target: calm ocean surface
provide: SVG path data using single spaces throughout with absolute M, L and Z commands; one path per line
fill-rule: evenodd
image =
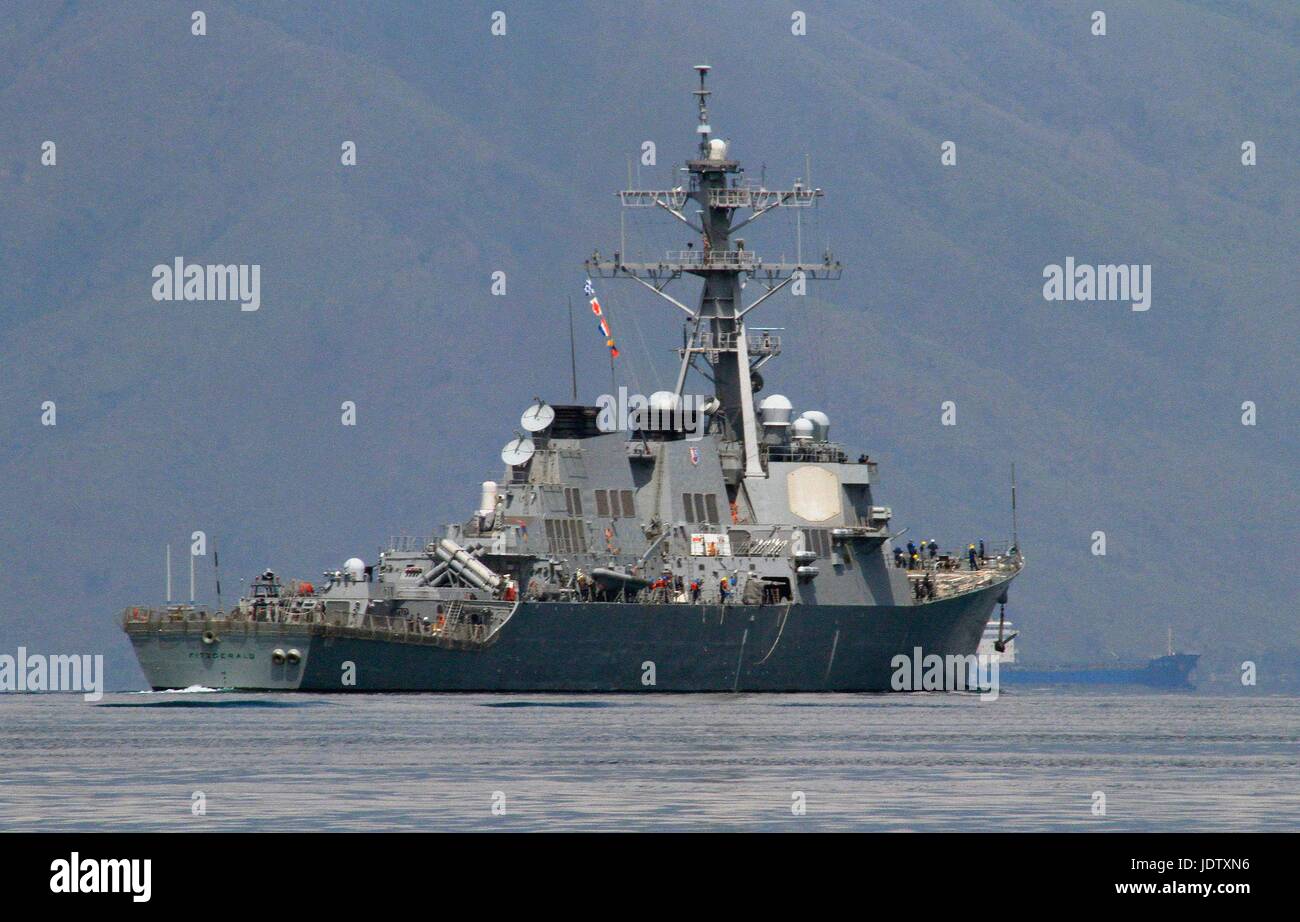
M 233 694 L 204 692 L 115 694 L 91 704 L 76 696 L 0 696 L 0 829 L 9 830 L 971 830 L 1296 830 L 1300 825 L 1300 698 L 1293 696 L 1070 692 L 1016 689 L 989 703 L 972 696 L 764 695 L 669 696 L 429 695 L 330 696 Z M 1092 816 L 1093 791 L 1106 794 L 1106 817 Z M 207 815 L 193 816 L 190 805 L 195 791 L 204 792 Z M 792 816 L 793 792 L 806 796 L 807 815 Z M 495 792 L 504 794 L 505 815 L 492 814 Z

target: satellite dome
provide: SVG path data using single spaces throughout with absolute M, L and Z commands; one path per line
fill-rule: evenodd
M 830 422 L 829 418 L 824 412 L 816 410 L 809 410 L 801 414 L 801 419 L 807 420 L 813 424 L 814 430 L 814 438 L 818 441 L 826 441 L 828 437 Z
M 661 411 L 672 411 L 680 408 L 681 402 L 680 397 L 673 392 L 665 391 L 658 391 L 651 394 L 649 401 L 649 405 L 652 410 Z
M 362 559 L 353 556 L 346 561 L 343 568 L 346 574 L 354 581 L 360 581 L 364 579 L 365 565 Z
M 815 428 L 814 423 L 810 420 L 802 417 L 794 421 L 792 435 L 792 439 L 798 441 L 809 441 L 813 439 Z
M 778 394 L 772 394 L 762 400 L 758 405 L 763 426 L 789 426 L 793 405 L 785 396 Z
M 715 138 L 708 141 L 708 159 L 712 161 L 725 161 L 727 157 L 728 147 L 726 140 Z

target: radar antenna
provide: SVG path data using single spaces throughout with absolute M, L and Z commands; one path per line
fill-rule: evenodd
M 843 269 L 828 250 L 820 261 L 772 262 L 763 260 L 739 240 L 732 244 L 732 234 L 778 207 L 811 207 L 824 193 L 798 180 L 790 190 L 770 190 L 739 178 L 745 172 L 739 162 L 730 158 L 728 142 L 713 136 L 708 110 L 709 90 L 706 83 L 710 65 L 696 65 L 700 88 L 693 90 L 698 106 L 699 159 L 688 161 L 682 171 L 689 174 L 689 187 L 677 186 L 670 189 L 627 189 L 618 193 L 623 207 L 658 207 L 697 232 L 701 246 L 666 253 L 662 259 L 630 263 L 620 251 L 608 260 L 597 251 L 584 265 L 589 276 L 631 278 L 683 312 L 687 330 L 674 391 L 681 398 L 687 375 L 701 356 L 713 367 L 704 374 L 712 380 L 721 408 L 719 415 L 726 438 L 743 446 L 745 477 L 764 477 L 754 408 L 752 378 L 757 368 L 780 352 L 779 337 L 765 336 L 750 342 L 744 320 L 747 314 L 793 281 L 839 279 Z M 665 291 L 668 285 L 688 274 L 704 280 L 697 307 L 693 309 Z M 741 298 L 747 281 L 755 281 L 765 292 L 746 305 Z M 698 221 L 684 212 L 688 200 L 698 204 Z

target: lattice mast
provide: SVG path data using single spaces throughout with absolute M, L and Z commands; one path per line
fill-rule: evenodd
M 745 226 L 777 207 L 810 207 L 824 192 L 799 181 L 789 190 L 768 190 L 742 181 L 743 167 L 729 156 L 727 141 L 712 136 L 707 105 L 711 92 L 705 85 L 710 66 L 698 64 L 699 88 L 693 91 L 698 103 L 698 158 L 687 162 L 681 170 L 689 175 L 689 186 L 663 190 L 625 190 L 619 194 L 624 207 L 660 207 L 699 235 L 685 250 L 671 251 L 657 262 L 626 262 L 624 253 L 616 252 L 613 259 L 603 259 L 598 252 L 584 264 L 590 276 L 632 278 L 683 312 L 687 332 L 674 392 L 681 397 L 688 372 L 702 355 L 712 368 L 704 374 L 712 380 L 727 439 L 743 445 L 746 477 L 763 477 L 752 385 L 753 371 L 780 351 L 769 336 L 752 343 L 746 334 L 745 317 L 758 305 L 796 279 L 838 279 L 843 268 L 827 251 L 819 262 L 765 262 L 733 235 Z M 695 310 L 665 292 L 666 286 L 688 273 L 704 280 Z M 757 282 L 765 291 L 748 305 L 742 302 L 747 279 Z M 688 201 L 697 204 L 694 218 L 684 211 Z

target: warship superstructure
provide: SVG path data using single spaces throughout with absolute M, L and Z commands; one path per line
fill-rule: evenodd
M 796 418 L 790 401 L 776 393 L 759 400 L 760 371 L 782 351 L 778 331 L 749 328 L 750 312 L 788 285 L 839 278 L 842 269 L 829 253 L 812 261 L 771 262 L 749 249 L 736 232 L 776 208 L 809 208 L 823 193 L 801 182 L 775 192 L 751 181 L 709 124 L 708 66 L 699 66 L 697 155 L 683 166 L 688 181 L 671 189 L 622 191 L 624 207 L 661 209 L 691 230 L 687 248 L 644 263 L 594 254 L 585 264 L 588 280 L 631 278 L 671 305 L 686 323 L 674 388 L 638 403 L 629 429 L 609 425 L 609 407 L 536 401 L 522 414 L 521 433 L 502 450 L 503 474 L 482 484 L 478 509 L 437 537 L 392 539 L 372 564 L 353 557 L 318 587 L 264 572 L 230 611 L 184 606 L 127 608 L 122 620 L 150 686 L 333 691 L 642 691 L 700 692 L 888 691 L 900 656 L 973 657 L 993 611 L 1024 563 L 1018 546 L 944 553 L 928 543 L 916 560 L 895 555 L 891 510 L 875 495 L 877 463 L 831 440 L 828 416 L 813 410 Z M 693 278 L 703 282 L 693 306 L 670 294 L 669 284 Z M 710 383 L 712 394 L 697 404 L 685 390 L 692 371 Z

